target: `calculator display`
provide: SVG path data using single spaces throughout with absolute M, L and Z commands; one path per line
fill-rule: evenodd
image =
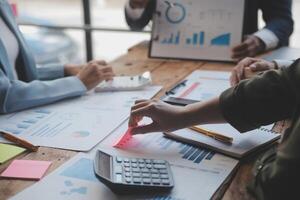
M 110 156 L 102 152 L 100 153 L 99 154 L 99 166 L 102 166 L 99 169 L 99 173 L 104 177 L 108 179 L 112 178 L 110 176 L 110 172 L 111 158 Z

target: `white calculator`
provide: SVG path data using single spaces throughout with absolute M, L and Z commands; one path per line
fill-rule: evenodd
M 147 71 L 141 75 L 133 76 L 123 76 L 113 77 L 115 78 L 111 81 L 106 81 L 101 83 L 95 88 L 95 92 L 102 92 L 121 91 L 129 91 L 140 90 L 146 87 L 147 86 L 151 85 L 152 82 L 150 72 Z

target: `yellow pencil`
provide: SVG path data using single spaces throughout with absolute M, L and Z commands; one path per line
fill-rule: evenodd
M 213 138 L 219 141 L 227 143 L 231 143 L 233 142 L 233 138 L 231 137 L 226 136 L 221 134 L 210 131 L 196 126 L 192 126 L 194 127 L 190 127 L 190 129 L 196 131 L 198 133 L 200 133 Z
M 25 148 L 31 151 L 37 152 L 36 151 L 39 149 L 37 148 L 39 147 L 35 146 L 27 141 L 17 137 L 12 134 L 6 132 L 0 131 L 0 133 L 2 136 L 4 138 Z

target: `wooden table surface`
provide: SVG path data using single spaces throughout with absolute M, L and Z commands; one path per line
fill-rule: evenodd
M 195 70 L 210 70 L 231 71 L 233 64 L 229 64 L 209 62 L 185 61 L 150 59 L 148 57 L 148 42 L 143 42 L 129 49 L 127 54 L 122 56 L 110 63 L 113 67 L 116 74 L 119 75 L 135 75 L 147 71 L 151 72 L 154 84 L 160 85 L 164 86 L 163 90 L 155 96 L 157 98 L 161 96 L 175 84 Z M 216 199 L 232 200 L 239 199 L 243 199 L 245 200 L 252 199 L 246 191 L 246 186 L 251 178 L 251 171 L 254 161 L 250 159 L 250 160 L 242 162 L 242 163 L 237 171 L 229 182 L 223 186 L 215 196 Z M 41 147 L 37 153 L 25 153 L 17 157 L 19 159 L 31 159 L 52 161 L 53 163 L 47 173 L 50 173 L 72 157 L 78 152 Z M 35 183 L 35 181 L 12 180 L 6 179 L 0 179 L 0 200 L 5 200 L 26 188 Z M 8 166 L 10 162 L 0 165 L 0 173 Z

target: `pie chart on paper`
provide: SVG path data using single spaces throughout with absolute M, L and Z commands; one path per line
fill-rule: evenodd
M 72 132 L 73 137 L 77 138 L 81 138 L 88 137 L 90 134 L 90 132 L 86 131 L 77 131 L 73 133 Z

